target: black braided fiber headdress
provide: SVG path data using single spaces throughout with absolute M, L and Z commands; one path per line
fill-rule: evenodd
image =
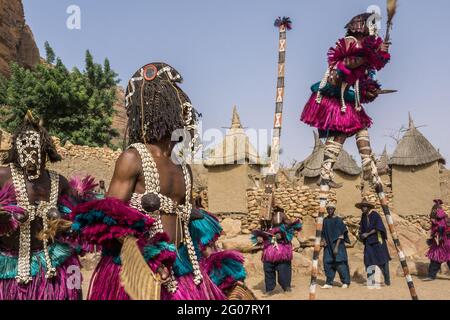
M 165 63 L 160 62 L 148 64 L 136 71 L 128 84 L 126 92 L 126 105 L 128 120 L 127 128 L 128 140 L 128 144 L 137 143 L 154 143 L 166 138 L 170 138 L 173 131 L 195 124 L 199 115 L 194 109 L 185 107 L 191 103 L 189 97 L 179 88 L 178 84 L 182 82 L 182 77 L 174 68 Z

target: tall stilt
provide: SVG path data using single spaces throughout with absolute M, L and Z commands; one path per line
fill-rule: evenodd
M 309 300 L 316 300 L 316 292 L 318 269 L 318 265 L 321 246 L 321 238 L 323 226 L 323 219 L 325 214 L 327 201 L 328 201 L 329 188 L 327 180 L 322 180 L 320 187 L 320 192 L 319 196 L 320 202 L 319 212 L 318 216 L 316 220 L 316 227 L 314 248 L 312 264 L 311 277 L 309 295 Z
M 324 157 L 322 164 L 320 175 L 319 212 L 316 221 L 316 227 L 314 249 L 312 263 L 311 276 L 309 294 L 309 300 L 316 300 L 316 293 L 319 257 L 321 248 L 322 232 L 323 222 L 330 189 L 330 183 L 333 178 L 333 167 L 342 149 L 343 145 L 332 138 L 329 138 L 325 144 Z
M 356 136 L 357 145 L 362 159 L 363 170 L 366 172 L 370 172 L 372 186 L 374 186 L 387 222 L 389 230 L 391 235 L 397 252 L 410 293 L 412 300 L 418 300 L 418 298 L 412 278 L 410 274 L 406 259 L 406 255 L 404 253 L 395 227 L 393 218 L 390 211 L 387 199 L 384 192 L 382 180 L 379 176 L 375 161 L 375 159 L 370 146 L 370 140 L 368 130 L 361 130 Z

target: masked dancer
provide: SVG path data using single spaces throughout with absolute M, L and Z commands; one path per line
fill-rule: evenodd
M 73 182 L 69 183 L 63 176 L 46 169 L 46 161 L 54 162 L 62 160 L 47 131 L 33 117 L 29 111 L 24 121 L 12 137 L 12 146 L 4 163 L 8 166 L 0 168 L 0 300 L 74 300 L 81 299 L 81 281 L 80 266 L 77 254 L 79 248 L 71 241 L 67 231 L 70 226 L 68 215 L 76 194 L 71 186 L 78 188 Z M 79 195 L 82 199 L 94 186 L 91 179 Z M 79 186 L 84 184 L 82 180 Z
M 428 275 L 423 281 L 430 281 L 435 280 L 437 275 L 440 270 L 443 263 L 446 263 L 450 269 L 450 219 L 442 207 L 443 202 L 439 199 L 436 199 L 431 211 L 430 217 L 431 227 L 431 236 L 428 240 L 429 249 L 426 255 L 430 260 Z
M 260 229 L 252 231 L 252 241 L 256 244 L 263 244 L 263 250 L 262 258 L 265 277 L 265 288 L 266 294 L 272 294 L 276 286 L 277 278 L 280 286 L 286 292 L 291 292 L 293 248 L 291 242 L 296 232 L 300 232 L 302 225 L 299 220 L 291 221 L 280 206 L 274 206 L 271 220 L 262 220 Z
M 131 234 L 137 238 L 139 247 L 147 264 L 164 282 L 161 292 L 161 299 L 184 300 L 226 299 L 228 294 L 245 278 L 242 255 L 237 252 L 219 250 L 215 244 L 222 231 L 219 221 L 211 214 L 192 205 L 192 173 L 184 158 L 178 156 L 175 147 L 182 139 L 190 151 L 196 143 L 197 135 L 195 131 L 198 115 L 185 92 L 179 86 L 183 78 L 174 68 L 164 63 L 150 63 L 137 70 L 129 82 L 126 93 L 126 104 L 128 120 L 128 147 L 117 160 L 114 173 L 106 198 L 78 207 L 74 215 L 74 227 L 84 240 L 103 247 L 103 256 L 94 273 L 89 294 L 90 299 L 130 299 L 120 282 L 121 263 L 120 258 L 121 238 Z M 95 213 L 100 217 L 92 217 Z

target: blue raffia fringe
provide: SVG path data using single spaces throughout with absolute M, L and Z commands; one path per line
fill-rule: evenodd
M 18 256 L 12 256 L 5 253 L 0 252 L 0 279 L 12 279 L 17 276 L 18 260 Z M 55 243 L 49 246 L 49 253 L 52 263 L 53 267 L 57 268 L 63 264 L 73 253 L 73 250 L 68 244 Z M 44 251 L 40 251 L 32 254 L 31 259 L 31 276 L 35 276 L 42 270 L 46 271 L 46 263 L 45 258 Z

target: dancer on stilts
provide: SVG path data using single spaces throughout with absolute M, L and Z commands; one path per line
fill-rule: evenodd
M 282 123 L 282 115 L 284 98 L 285 76 L 286 37 L 286 31 L 292 29 L 290 17 L 278 17 L 275 21 L 274 26 L 279 28 L 278 64 L 278 71 L 276 99 L 276 104 L 274 124 L 272 139 L 269 168 L 265 181 L 265 190 L 261 204 L 260 219 L 269 223 L 272 218 L 273 198 L 273 194 L 275 186 L 276 177 L 279 167 L 280 140 Z
M 395 228 L 386 197 L 383 191 L 382 182 L 378 174 L 373 153 L 371 148 L 368 130 L 372 124 L 372 120 L 366 113 L 362 104 L 373 102 L 382 91 L 376 77 L 376 72 L 382 69 L 390 60 L 389 47 L 389 32 L 384 40 L 377 35 L 377 26 L 371 18 L 372 14 L 364 13 L 354 17 L 346 26 L 347 33 L 345 37 L 338 40 L 335 47 L 330 49 L 328 53 L 328 68 L 321 82 L 314 84 L 311 88 L 313 92 L 301 115 L 301 121 L 318 129 L 320 137 L 326 139 L 325 149 L 320 176 L 320 206 L 316 226 L 316 239 L 314 249 L 310 288 L 310 299 L 316 299 L 316 290 L 318 266 L 323 220 L 330 188 L 338 188 L 342 186 L 333 181 L 333 168 L 347 138 L 356 135 L 356 142 L 362 161 L 364 179 L 369 180 L 377 193 L 391 233 L 404 273 L 412 299 L 418 299 Z M 388 1 L 388 32 L 390 28 L 395 11 L 395 1 Z

